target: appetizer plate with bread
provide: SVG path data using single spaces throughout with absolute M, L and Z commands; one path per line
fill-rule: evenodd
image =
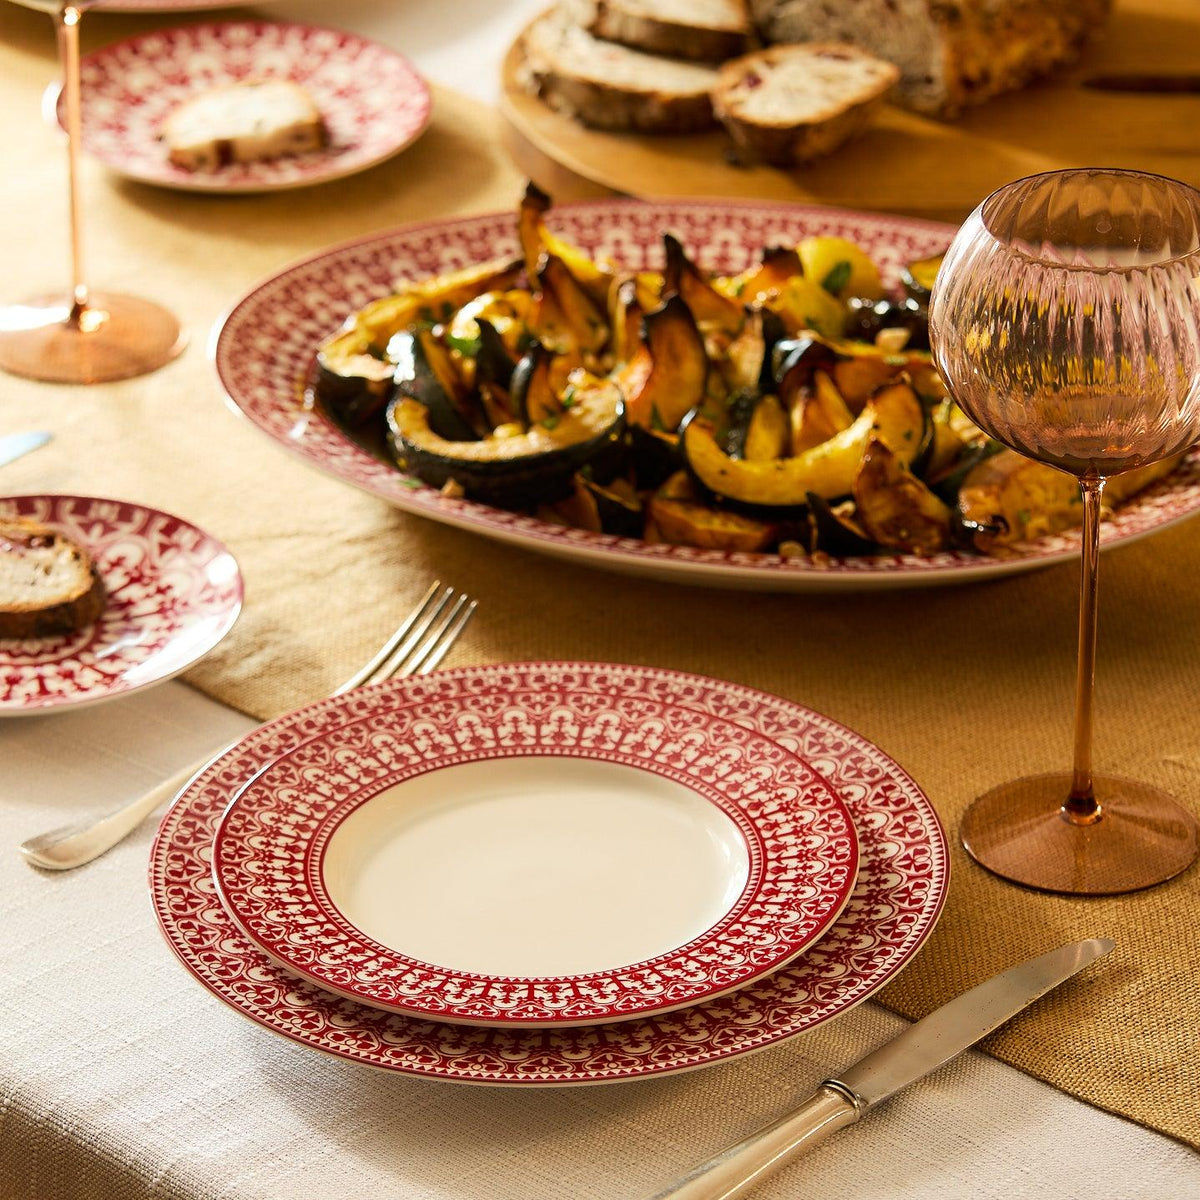
M 597 202 L 555 208 L 531 185 L 517 212 L 414 226 L 348 243 L 289 267 L 238 302 L 213 334 L 215 366 L 234 407 L 288 451 L 413 513 L 576 562 L 675 582 L 766 590 L 856 590 L 936 585 L 995 578 L 1071 559 L 1078 553 L 1079 496 L 1068 478 L 994 444 L 957 409 L 930 365 L 923 302 L 953 229 L 924 221 L 830 209 L 766 204 Z M 1200 455 L 1194 453 L 1150 476 L 1126 476 L 1101 535 L 1105 546 L 1137 538 L 1200 510 Z
M 306 1047 L 391 1072 L 461 1083 L 534 1087 L 608 1083 L 697 1069 L 770 1046 L 849 1010 L 903 970 L 933 930 L 946 897 L 950 867 L 945 834 L 928 799 L 896 763 L 855 732 L 799 705 L 743 686 L 671 670 L 604 663 L 534 662 L 451 669 L 352 692 L 290 713 L 252 732 L 192 780 L 163 819 L 151 855 L 150 888 L 159 924 L 172 949 L 199 983 L 249 1019 Z M 825 931 L 788 962 L 782 945 L 811 920 Z M 297 824 L 281 821 L 266 794 L 281 785 Z M 397 906 L 395 889 L 424 882 L 413 904 Z M 778 853 L 800 829 L 812 844 Z M 287 890 L 282 906 L 265 895 L 279 884 Z M 464 849 L 458 865 L 440 842 Z M 265 861 L 275 857 L 294 889 Z M 390 945 L 410 951 L 408 968 Z
M 314 185 L 365 170 L 400 152 L 418 138 L 430 119 L 430 96 L 426 84 L 404 57 L 385 47 L 352 34 L 305 25 L 258 22 L 229 22 L 186 26 L 146 34 L 110 45 L 84 57 L 81 64 L 83 148 L 115 171 L 145 183 L 193 191 L 247 193 Z M 60 122 L 64 119 L 62 96 L 57 103 Z
M 40 714 L 107 701 L 173 677 L 211 650 L 232 627 L 240 611 L 243 587 L 236 561 L 224 546 L 195 526 L 163 512 L 123 501 L 68 495 L 29 495 L 0 499 L 0 717 Z

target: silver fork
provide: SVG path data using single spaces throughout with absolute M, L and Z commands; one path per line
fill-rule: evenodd
M 435 581 L 415 609 L 363 668 L 330 693 L 334 697 L 369 683 L 430 672 L 439 665 L 472 616 L 478 602 Z M 186 766 L 130 803 L 98 819 L 79 822 L 32 837 L 19 845 L 20 852 L 31 865 L 53 870 L 68 870 L 88 863 L 116 845 L 165 801 L 172 798 L 215 758 L 226 751 L 230 746 Z

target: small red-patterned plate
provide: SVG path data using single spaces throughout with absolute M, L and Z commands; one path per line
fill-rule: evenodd
M 67 495 L 30 495 L 0 499 L 0 518 L 27 517 L 48 525 L 87 549 L 107 588 L 107 605 L 95 623 L 73 634 L 33 639 L 0 639 L 0 717 L 37 714 L 106 701 L 147 687 L 180 673 L 217 645 L 237 620 L 243 597 L 242 579 L 235 559 L 220 542 L 179 517 L 123 501 Z
M 768 1047 L 834 1017 L 870 996 L 903 969 L 933 930 L 947 894 L 949 867 L 945 835 L 934 810 L 917 785 L 882 751 L 844 726 L 797 704 L 743 686 L 664 669 L 585 663 L 501 664 L 439 672 L 420 681 L 431 702 L 449 697 L 502 695 L 531 684 L 560 696 L 603 696 L 610 707 L 631 711 L 643 704 L 693 710 L 769 740 L 823 777 L 848 807 L 858 835 L 860 867 L 850 900 L 824 936 L 793 962 L 726 995 L 652 1017 L 575 1028 L 482 1028 L 388 1012 L 350 1000 L 281 968 L 244 935 L 219 900 L 212 872 L 213 837 L 220 816 L 265 762 L 345 724 L 348 715 L 385 726 L 395 691 L 387 684 L 307 707 L 255 731 L 195 777 L 161 822 L 151 855 L 150 890 L 160 926 L 173 951 L 202 986 L 256 1023 L 310 1048 L 384 1070 L 463 1083 L 522 1086 L 561 1086 L 612 1082 L 695 1069 Z
M 719 996 L 781 967 L 819 939 L 842 910 L 857 879 L 858 851 L 853 823 L 843 802 L 811 767 L 763 735 L 665 696 L 620 697 L 586 681 L 535 667 L 511 667 L 502 682 L 408 679 L 388 684 L 369 698 L 340 697 L 322 707 L 319 728 L 301 744 L 256 742 L 261 767 L 222 817 L 213 843 L 213 875 L 226 908 L 245 934 L 277 963 L 324 987 L 367 1005 L 428 1018 L 484 1025 L 591 1025 L 665 1012 Z
M 117 172 L 145 183 L 193 191 L 246 193 L 293 188 L 325 182 L 367 169 L 403 150 L 419 136 L 428 123 L 431 104 L 428 87 L 406 58 L 386 47 L 350 33 L 304 25 L 261 22 L 228 22 L 192 25 L 145 34 L 104 47 L 84 57 L 81 63 L 82 148 Z M 211 172 L 186 170 L 171 163 L 159 132 L 172 110 L 198 93 L 227 84 L 269 78 L 290 80 L 306 88 L 326 124 L 328 144 L 320 151 L 266 161 L 228 164 Z M 57 99 L 60 124 L 65 118 L 63 98 Z

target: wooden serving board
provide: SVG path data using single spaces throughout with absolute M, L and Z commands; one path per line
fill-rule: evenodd
M 729 162 L 730 141 L 722 131 L 687 136 L 616 134 L 587 129 L 524 91 L 519 80 L 520 39 L 511 46 L 504 62 L 501 108 L 510 126 L 509 145 L 522 169 L 561 200 L 596 193 L 598 187 L 641 197 L 735 197 L 810 202 L 896 212 L 953 221 L 961 220 L 985 194 L 1009 180 L 1037 172 L 1083 165 L 1137 168 L 1200 184 L 1200 95 L 1102 91 L 1085 86 L 1085 79 L 1103 74 L 1195 72 L 1200 61 L 1200 0 L 1119 0 L 1106 31 L 1069 73 L 993 100 L 949 123 L 888 107 L 867 134 L 825 159 L 790 171 L 761 165 L 739 166 Z

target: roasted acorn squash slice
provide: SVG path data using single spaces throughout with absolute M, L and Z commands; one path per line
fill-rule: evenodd
M 380 354 L 372 351 L 369 339 L 358 329 L 349 329 L 324 342 L 318 351 L 315 390 L 318 400 L 351 427 L 363 425 L 380 414 L 393 393 L 395 364 Z
M 485 292 L 501 292 L 513 287 L 522 272 L 521 260 L 499 259 L 400 287 L 394 294 L 380 298 L 361 309 L 347 321 L 347 327 L 362 331 L 376 348 L 383 349 L 393 335 L 416 323 L 428 325 L 449 321 L 458 309 Z
M 647 508 L 648 518 L 659 539 L 672 544 L 734 552 L 760 552 L 771 546 L 778 538 L 777 527 L 772 523 L 698 502 L 668 498 L 656 495 L 649 500 Z
M 718 292 L 687 256 L 680 241 L 667 233 L 664 237 L 665 260 L 663 296 L 679 295 L 687 306 L 698 325 L 712 327 L 731 337 L 736 335 L 742 326 L 744 315 L 742 304 Z
M 700 419 L 692 418 L 682 431 L 681 449 L 688 469 L 704 491 L 757 509 L 802 507 L 808 491 L 829 499 L 850 495 L 863 453 L 873 436 L 888 445 L 905 465 L 913 461 L 926 437 L 927 416 L 913 389 L 904 382 L 880 389 L 851 426 L 819 445 L 792 457 L 762 462 L 733 460 L 720 448 L 710 424 Z
M 643 346 L 615 377 L 626 399 L 627 418 L 630 424 L 671 432 L 677 428 L 685 415 L 703 401 L 708 373 L 708 359 L 702 338 L 692 313 L 680 296 L 672 296 L 664 305 L 643 317 Z
M 855 515 L 866 534 L 879 545 L 907 553 L 930 555 L 946 548 L 949 542 L 951 513 L 947 506 L 906 467 L 897 454 L 878 438 L 872 438 L 867 445 L 854 482 Z
M 448 351 L 440 344 L 428 328 L 396 333 L 388 342 L 388 357 L 395 362 L 395 389 L 398 396 L 412 398 L 428 410 L 430 426 L 441 436 L 461 442 L 483 436 L 490 427 L 477 395 L 467 391 L 458 376 Z
M 612 468 L 612 460 L 623 453 L 624 410 L 619 389 L 612 382 L 596 380 L 588 386 L 579 386 L 572 408 L 509 437 L 494 434 L 477 441 L 454 441 L 439 436 L 430 426 L 428 409 L 409 398 L 396 398 L 387 410 L 389 440 L 399 467 L 438 488 L 453 480 L 467 497 L 502 507 L 524 507 L 559 499 L 571 493 L 574 473 L 590 464 L 599 478 Z

